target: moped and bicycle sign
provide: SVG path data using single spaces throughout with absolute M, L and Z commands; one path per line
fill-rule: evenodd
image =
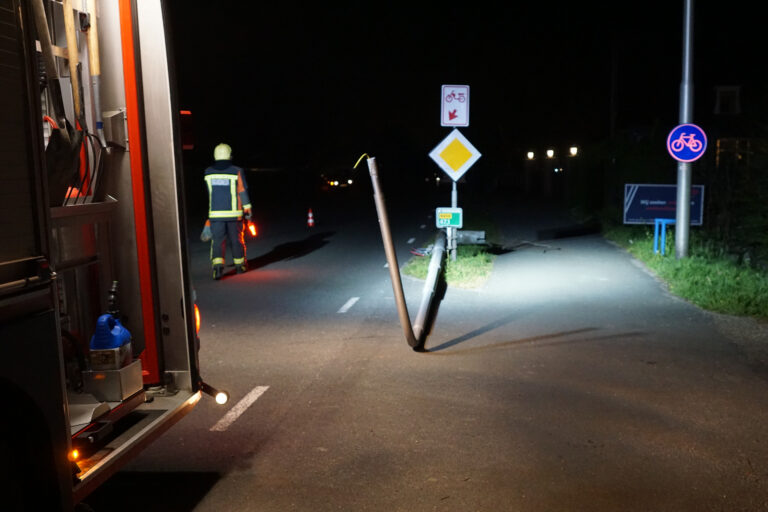
M 441 126 L 460 126 L 465 127 L 469 125 L 469 85 L 443 85 L 441 91 L 441 106 Z
M 675 127 L 670 133 L 667 140 L 667 148 L 672 157 L 681 162 L 691 162 L 700 158 L 703 154 L 706 148 L 707 140 L 705 133 L 700 127 L 694 124 L 682 124 Z

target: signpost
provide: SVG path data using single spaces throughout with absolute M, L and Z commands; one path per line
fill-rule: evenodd
M 452 186 L 451 207 L 457 210 L 457 187 L 456 183 L 482 155 L 456 128 L 451 133 L 440 142 L 429 154 L 430 158 L 453 180 Z M 456 235 L 457 227 L 447 227 L 448 233 L 448 248 L 451 254 L 451 259 L 455 261 L 456 257 Z M 467 96 L 465 103 L 469 101 Z
M 458 129 L 454 128 L 451 133 L 428 154 L 437 164 L 453 181 L 452 185 L 451 208 L 438 208 L 436 212 L 436 224 L 438 228 L 447 228 L 448 247 L 452 260 L 456 260 L 457 230 L 463 226 L 463 214 L 457 203 L 457 182 L 480 157 L 480 152 L 460 133 Z M 441 126 L 455 127 L 469 125 L 469 85 L 443 85 L 441 89 Z
M 684 0 L 683 27 L 683 55 L 682 78 L 680 86 L 680 97 L 679 124 L 690 124 L 693 119 L 693 82 L 692 78 L 693 20 L 693 0 Z M 677 206 L 675 232 L 675 253 L 677 260 L 688 256 L 689 235 L 689 199 L 688 195 L 692 181 L 691 176 L 691 165 L 689 161 L 678 161 L 677 178 Z

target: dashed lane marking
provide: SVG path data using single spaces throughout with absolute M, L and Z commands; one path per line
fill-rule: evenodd
M 351 297 L 338 311 L 338 313 L 345 313 L 361 298 L 359 297 Z
M 224 415 L 214 426 L 210 428 L 210 431 L 217 431 L 221 432 L 225 431 L 270 387 L 268 386 L 258 386 L 254 388 Z
M 408 239 L 406 243 L 408 244 L 412 244 L 415 240 L 415 238 L 411 237 L 413 238 Z

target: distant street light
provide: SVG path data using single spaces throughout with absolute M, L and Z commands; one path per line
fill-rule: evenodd
M 571 146 L 569 149 L 570 155 L 573 157 L 577 156 L 578 152 L 578 147 L 576 146 Z
M 553 158 L 554 156 L 554 150 L 552 149 L 547 149 L 546 154 L 548 159 L 549 158 Z
M 529 160 L 533 160 L 535 157 L 535 153 L 532 151 L 528 151 L 527 154 L 527 159 Z

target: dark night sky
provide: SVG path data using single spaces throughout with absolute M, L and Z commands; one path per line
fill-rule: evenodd
M 671 127 L 676 124 L 681 66 L 683 1 L 615 2 L 541 2 L 524 5 L 512 1 L 505 8 L 482 2 L 458 4 L 448 2 L 395 8 L 387 3 L 360 2 L 339 6 L 225 0 L 214 2 L 169 2 L 181 108 L 193 111 L 198 158 L 206 158 L 216 141 L 230 141 L 241 165 L 264 167 L 354 160 L 363 152 L 429 164 L 427 154 L 450 130 L 439 124 L 440 84 L 469 84 L 471 88 L 470 127 L 461 130 L 483 153 L 489 163 L 506 161 L 514 150 L 551 142 L 585 144 L 608 135 L 612 55 L 617 66 L 617 122 L 619 128 L 659 124 Z M 712 85 L 766 84 L 762 52 L 766 48 L 752 2 L 698 2 L 695 8 L 695 53 L 696 109 L 694 118 L 712 107 Z

